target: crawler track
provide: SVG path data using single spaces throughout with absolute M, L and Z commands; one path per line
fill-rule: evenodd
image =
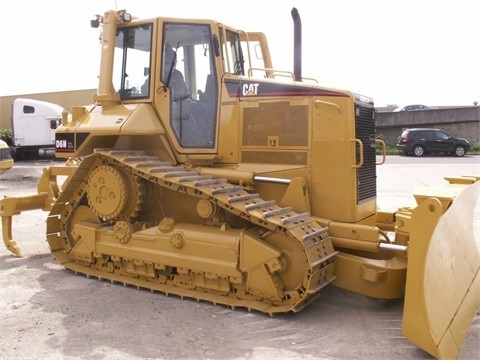
M 225 180 L 200 175 L 195 171 L 190 171 L 180 166 L 174 166 L 139 151 L 102 150 L 85 158 L 69 180 L 52 209 L 47 220 L 47 238 L 53 255 L 64 267 L 86 275 L 160 292 L 237 307 L 243 307 L 271 314 L 279 312 L 298 311 L 319 296 L 320 289 L 334 280 L 333 271 L 336 253 L 327 232 L 306 213 L 298 214 L 288 207 L 279 207 L 275 202 L 261 199 L 260 195 L 247 192 L 242 186 L 229 183 Z M 195 275 L 210 279 L 212 274 L 198 274 L 198 269 L 179 267 L 168 272 L 164 271 L 166 260 L 160 255 L 146 259 L 141 257 L 122 258 L 100 251 L 99 240 L 78 236 L 93 249 L 91 255 L 77 255 L 78 242 L 72 234 L 76 225 L 82 222 L 92 235 L 100 233 L 109 240 L 114 232 L 112 228 L 120 226 L 122 233 L 133 231 L 128 218 L 136 216 L 135 205 L 124 218 L 113 212 L 110 219 L 98 219 L 86 210 L 88 181 L 99 167 L 122 169 L 135 179 L 142 179 L 152 186 L 170 190 L 187 196 L 206 200 L 224 211 L 249 223 L 255 233 L 272 234 L 281 240 L 273 245 L 292 247 L 299 258 L 290 259 L 289 271 L 301 270 L 296 284 L 286 286 L 282 283 L 282 270 L 278 268 L 283 260 L 276 259 L 271 263 L 264 263 L 273 285 L 280 289 L 281 299 L 263 296 L 259 291 L 251 293 L 245 279 L 252 275 L 242 274 L 232 284 L 231 275 L 217 273 L 214 282 L 220 284 L 217 290 L 199 285 L 198 281 L 189 282 Z M 142 192 L 141 188 L 134 185 L 125 191 L 125 195 L 130 202 L 136 203 L 136 199 L 129 198 Z M 114 249 L 128 246 L 117 242 Z M 142 234 L 151 234 L 155 231 L 145 230 Z M 158 241 L 157 237 L 151 235 L 152 241 Z M 152 228 L 163 227 L 162 222 Z M 273 250 L 283 254 L 284 249 Z M 149 249 L 139 249 L 145 252 Z

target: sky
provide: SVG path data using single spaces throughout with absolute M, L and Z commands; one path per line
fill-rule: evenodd
M 373 98 L 376 106 L 422 104 L 433 106 L 471 105 L 480 99 L 480 0 L 275 0 L 243 0 L 237 1 L 217 0 L 16 0 L 2 2 L 2 20 L 0 24 L 2 47 L 0 62 L 0 96 L 97 88 L 100 58 L 99 29 L 90 28 L 90 20 L 110 9 L 125 9 L 135 17 L 143 18 L 162 17 L 191 18 L 208 18 L 244 31 L 261 31 L 267 35 L 274 69 L 293 71 L 293 24 L 290 13 L 293 7 L 297 8 L 301 17 L 303 41 L 302 60 L 302 76 L 317 79 L 320 86 L 349 90 Z

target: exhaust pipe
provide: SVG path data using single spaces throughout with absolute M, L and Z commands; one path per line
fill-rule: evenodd
M 291 12 L 292 17 L 294 24 L 294 77 L 295 81 L 302 81 L 302 73 L 301 75 L 302 69 L 302 36 L 301 31 L 302 33 L 300 14 L 299 16 L 298 10 L 294 7 Z

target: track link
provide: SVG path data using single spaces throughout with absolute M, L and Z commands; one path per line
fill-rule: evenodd
M 74 174 L 69 178 L 64 190 L 59 196 L 47 219 L 47 238 L 53 255 L 64 267 L 82 274 L 164 293 L 222 304 L 233 307 L 242 307 L 270 314 L 291 311 L 297 312 L 319 296 L 319 290 L 334 280 L 333 270 L 336 252 L 333 248 L 327 229 L 322 227 L 310 217 L 309 213 L 296 213 L 289 207 L 281 207 L 271 200 L 263 200 L 260 195 L 247 192 L 243 186 L 232 184 L 225 180 L 199 174 L 195 171 L 188 170 L 181 166 L 173 166 L 169 163 L 148 155 L 141 151 L 130 151 L 101 149 L 84 159 Z M 70 255 L 73 243 L 69 238 L 69 221 L 74 211 L 81 203 L 85 196 L 88 176 L 95 168 L 106 164 L 122 168 L 147 181 L 158 186 L 212 202 L 226 211 L 268 231 L 279 233 L 298 243 L 303 250 L 307 262 L 305 274 L 301 283 L 295 291 L 286 295 L 285 301 L 273 302 L 268 299 L 260 299 L 256 296 L 244 296 L 240 298 L 234 294 L 222 294 L 175 285 L 170 282 L 160 283 L 141 276 L 132 276 L 118 271 L 113 272 L 75 258 Z

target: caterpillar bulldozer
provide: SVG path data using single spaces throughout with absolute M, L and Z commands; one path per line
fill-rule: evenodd
M 48 212 L 45 234 L 53 256 L 67 269 L 89 276 L 194 299 L 271 314 L 299 311 L 317 298 L 328 284 L 378 299 L 404 298 L 403 331 L 406 338 L 437 358 L 457 357 L 480 303 L 480 253 L 473 237 L 473 211 L 480 187 L 480 176 L 449 177 L 444 186 L 424 189 L 415 195 L 417 205 L 390 212 L 376 210 L 376 167 L 385 160 L 385 144 L 375 138 L 373 99 L 350 92 L 320 86 L 314 79 L 302 77 L 301 19 L 295 7 L 292 11 L 294 34 L 294 70 L 288 71 L 274 70 L 266 38 L 263 33 L 241 31 L 215 21 L 171 18 L 134 19 L 126 10 L 107 11 L 90 22 L 93 28 L 101 27 L 101 60 L 98 89 L 92 105 L 74 107 L 62 113 L 62 124 L 56 129 L 55 156 L 66 161 L 64 165 L 45 167 L 36 194 L 0 199 L 3 237 L 6 247 L 17 256 L 23 255 L 12 235 L 12 216 L 37 208 Z

